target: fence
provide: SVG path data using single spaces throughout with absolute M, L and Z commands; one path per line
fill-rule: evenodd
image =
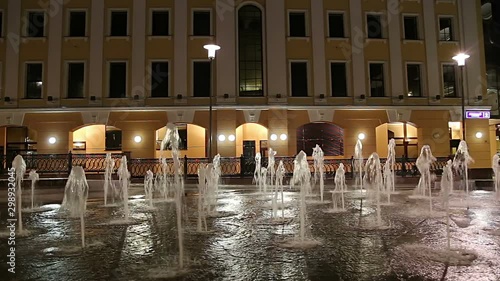
M 42 176 L 52 176 L 67 177 L 73 166 L 82 166 L 87 174 L 103 174 L 105 170 L 105 162 L 106 154 L 42 154 L 22 155 L 27 165 L 27 173 L 33 169 Z M 237 177 L 244 178 L 253 177 L 256 164 L 254 159 L 239 157 L 220 157 L 221 172 L 223 177 Z M 119 167 L 122 156 L 127 156 L 127 164 L 132 177 L 136 178 L 144 176 L 149 169 L 155 174 L 161 171 L 161 164 L 159 159 L 131 159 L 129 153 L 112 154 L 112 157 L 115 161 L 115 171 Z M 352 159 L 324 159 L 324 170 L 326 177 L 333 177 L 340 164 L 343 163 L 347 175 L 352 177 L 354 173 Z M 192 158 L 184 157 L 180 159 L 183 177 L 196 177 L 200 166 L 209 162 L 209 158 Z M 396 174 L 404 176 L 416 176 L 418 172 L 415 167 L 415 163 L 416 159 L 409 159 L 397 158 L 395 166 Z M 275 157 L 275 169 L 281 160 L 289 176 L 293 173 L 294 161 L 294 157 Z M 11 166 L 12 160 L 0 154 L 1 159 L 0 172 L 1 176 L 6 176 L 7 172 L 7 168 Z M 431 170 L 436 173 L 440 173 L 445 165 L 448 158 L 439 158 L 431 166 Z M 169 172 L 173 174 L 173 163 L 172 159 L 167 159 L 166 161 L 169 168 Z M 267 167 L 268 158 L 262 158 L 261 167 Z M 313 159 L 308 160 L 311 172 L 314 172 Z M 383 164 L 385 159 L 380 159 Z

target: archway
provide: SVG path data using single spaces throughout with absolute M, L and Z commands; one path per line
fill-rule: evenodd
M 179 123 L 176 126 L 178 130 L 181 141 L 179 147 L 181 152 L 181 156 L 186 156 L 190 158 L 205 158 L 206 142 L 206 128 L 193 124 Z M 157 158 L 161 156 L 167 157 L 171 157 L 171 153 L 167 150 L 169 149 L 164 147 L 165 151 L 161 152 L 161 143 L 165 136 L 166 132 L 166 127 L 162 127 L 156 131 L 156 150 L 155 155 Z
M 303 150 L 307 155 L 311 155 L 314 147 L 318 144 L 322 149 L 325 156 L 340 156 L 344 155 L 344 129 L 337 125 L 325 122 L 315 122 L 303 125 L 297 128 L 297 153 Z
M 73 153 L 81 154 L 90 153 L 104 153 L 111 152 L 120 153 L 122 149 L 122 130 L 116 127 L 99 124 L 95 124 L 93 125 L 87 125 L 79 128 L 70 133 L 72 136 L 72 144 L 71 145 Z
M 265 157 L 267 154 L 267 149 L 269 148 L 268 139 L 268 129 L 262 125 L 255 123 L 245 123 L 236 128 L 236 156 L 240 156 L 242 155 L 247 158 L 254 158 L 257 152 L 261 153 L 262 157 Z

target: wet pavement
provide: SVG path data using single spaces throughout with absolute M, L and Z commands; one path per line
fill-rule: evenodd
M 450 203 L 452 207 L 450 224 L 452 248 L 462 248 L 474 251 L 477 258 L 468 266 L 456 266 L 430 260 L 427 251 L 446 248 L 446 219 L 438 197 L 434 198 L 434 215 L 429 215 L 429 202 L 422 199 L 409 199 L 410 192 L 404 191 L 392 196 L 394 204 L 382 207 L 383 228 L 376 227 L 376 210 L 373 204 L 359 198 L 352 192 L 346 194 L 347 213 L 324 213 L 332 204 L 307 204 L 308 236 L 317 240 L 322 244 L 310 249 L 290 249 L 282 247 L 284 241 L 299 234 L 298 192 L 286 192 L 285 223 L 275 224 L 271 219 L 270 201 L 254 193 L 255 188 L 248 186 L 225 186 L 220 192 L 217 210 L 225 216 L 208 219 L 208 233 L 196 233 L 197 195 L 190 193 L 185 198 L 184 219 L 184 239 L 186 271 L 170 280 L 359 280 L 500 280 L 500 202 L 494 200 L 493 193 L 485 191 L 472 191 L 468 212 L 462 194 L 455 194 Z M 164 280 L 158 277 L 170 273 L 176 267 L 178 251 L 175 202 L 155 202 L 156 210 L 147 210 L 145 201 L 138 196 L 132 196 L 130 201 L 131 217 L 136 223 L 128 225 L 106 225 L 111 221 L 122 217 L 121 207 L 102 207 L 102 199 L 91 199 L 87 205 L 86 228 L 86 242 L 91 245 L 84 250 L 77 250 L 80 243 L 80 221 L 63 217 L 55 210 L 24 214 L 24 225 L 32 234 L 26 237 L 16 237 L 16 275 L 7 273 L 6 257 L 9 247 L 5 238 L 0 238 L 0 280 L 72 280 Z M 42 203 L 56 203 L 62 195 L 46 193 L 37 197 Z M 0 206 L 0 226 L 2 231 L 6 229 L 7 207 L 3 202 Z M 135 187 L 132 194 L 141 194 L 141 188 Z M 330 193 L 326 193 L 325 200 L 332 199 Z

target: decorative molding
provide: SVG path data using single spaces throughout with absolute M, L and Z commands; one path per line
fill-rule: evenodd
M 179 110 L 177 111 L 167 111 L 168 122 L 171 123 L 193 123 L 196 110 Z
M 258 123 L 260 116 L 261 110 L 244 110 L 243 112 L 244 114 L 246 124 L 247 123 Z
M 333 122 L 334 114 L 335 110 L 327 109 L 329 110 L 308 110 L 308 114 L 310 122 Z

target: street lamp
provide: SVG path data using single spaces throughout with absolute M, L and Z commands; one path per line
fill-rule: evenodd
M 212 159 L 212 118 L 213 120 L 212 113 L 212 108 L 213 104 L 212 97 L 212 89 L 211 87 L 209 94 L 209 146 L 208 155 L 209 159 Z M 210 60 L 210 68 L 211 72 L 210 72 L 212 75 L 212 61 L 214 60 L 216 53 L 216 51 L 220 49 L 220 46 L 213 44 L 208 44 L 203 46 L 208 52 L 208 57 Z M 211 82 L 212 80 L 213 74 L 212 76 L 210 80 Z
M 470 56 L 464 53 L 460 53 L 455 56 L 452 59 L 456 61 L 458 66 L 460 67 L 461 76 L 460 79 L 461 86 L 462 104 L 462 138 L 465 142 L 466 135 L 465 126 L 465 102 L 464 81 L 464 70 L 465 62 Z

